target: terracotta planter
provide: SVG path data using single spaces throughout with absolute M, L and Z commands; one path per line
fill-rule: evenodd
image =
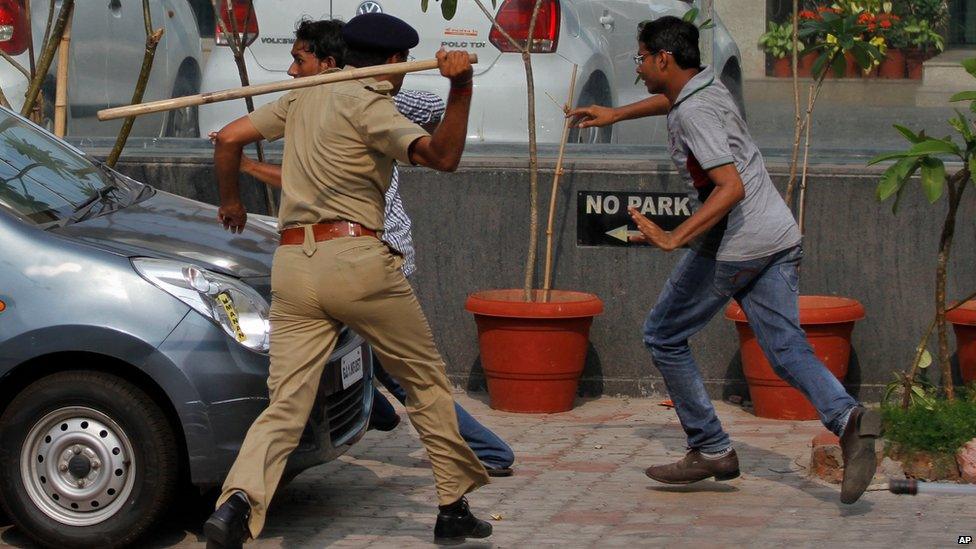
M 787 78 L 792 76 L 791 58 L 787 57 L 788 58 L 777 58 L 773 60 L 772 69 L 772 76 L 778 78 Z
M 947 313 L 947 320 L 953 324 L 957 342 L 957 357 L 961 376 L 965 383 L 976 381 L 976 300 L 972 300 Z
M 799 56 L 798 61 L 798 76 L 803 77 L 812 77 L 812 67 L 818 56 L 818 52 L 808 52 Z
M 737 303 L 733 302 L 726 308 L 725 317 L 735 321 L 740 340 L 740 349 L 744 373 L 748 383 L 755 414 L 760 417 L 778 419 L 809 420 L 818 418 L 817 412 L 801 393 L 776 375 L 761 349 L 744 313 Z M 864 307 L 854 299 L 829 296 L 800 296 L 800 323 L 806 334 L 816 356 L 842 383 L 847 375 L 850 353 L 850 338 L 855 322 L 864 318 Z
M 478 291 L 468 297 L 465 308 L 474 314 L 477 325 L 482 364 L 486 379 L 492 408 L 505 411 L 532 413 L 551 413 L 567 411 L 572 408 L 588 347 L 588 333 L 593 317 L 603 312 L 603 302 L 595 295 L 579 292 L 552 290 L 550 302 L 523 302 L 523 289 Z M 535 299 L 539 299 L 541 291 L 535 290 Z
M 927 57 L 924 51 L 917 49 L 910 49 L 904 51 L 906 59 L 906 71 L 908 79 L 919 80 L 923 79 L 923 64 Z
M 899 49 L 889 48 L 884 59 L 879 66 L 879 77 L 883 79 L 902 79 L 906 78 L 906 61 L 904 52 Z

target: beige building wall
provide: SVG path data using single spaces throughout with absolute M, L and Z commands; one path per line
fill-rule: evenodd
M 759 36 L 765 32 L 766 20 L 766 0 L 714 0 L 714 9 L 737 43 L 742 57 L 741 62 L 744 79 L 765 78 L 765 55 L 758 45 Z

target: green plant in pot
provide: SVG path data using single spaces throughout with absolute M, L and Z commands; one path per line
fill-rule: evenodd
M 816 103 L 828 72 L 832 71 L 839 76 L 846 71 L 846 57 L 850 54 L 862 69 L 870 68 L 881 55 L 876 46 L 861 39 L 866 27 L 857 23 L 858 13 L 843 15 L 830 11 L 820 11 L 817 17 L 805 18 L 800 24 L 800 12 L 794 9 L 794 44 L 803 39 L 810 40 L 807 50 L 819 53 L 813 67 L 814 80 L 809 86 L 805 110 L 801 110 L 799 78 L 795 73 L 793 79 L 795 106 L 794 142 L 785 200 L 795 211 L 801 233 L 805 233 L 805 209 L 811 121 Z M 817 419 L 817 412 L 801 393 L 777 376 L 763 353 L 743 311 L 735 302 L 726 309 L 725 316 L 735 322 L 739 338 L 743 368 L 756 414 L 762 417 L 781 419 Z M 817 358 L 842 382 L 847 374 L 850 353 L 850 338 L 855 322 L 864 317 L 864 308 L 856 299 L 833 296 L 800 295 L 800 323 Z M 801 140 L 804 144 L 802 161 L 799 156 Z M 792 63 L 798 63 L 795 50 Z M 794 195 L 798 182 L 799 194 Z
M 593 317 L 603 312 L 603 302 L 593 294 L 551 288 L 553 221 L 557 188 L 563 154 L 561 149 L 554 176 L 549 210 L 544 281 L 542 289 L 535 287 L 539 243 L 538 180 L 538 161 L 535 118 L 535 95 L 531 61 L 532 54 L 547 51 L 549 41 L 541 39 L 516 39 L 511 35 L 536 37 L 558 7 L 556 0 L 525 0 L 504 2 L 499 10 L 497 0 L 491 0 L 491 10 L 480 0 L 460 6 L 456 0 L 440 0 L 441 13 L 446 20 L 453 18 L 458 9 L 480 9 L 515 52 L 520 52 L 525 67 L 529 146 L 529 244 L 522 288 L 479 291 L 470 295 L 464 307 L 474 315 L 478 330 L 481 359 L 492 408 L 517 412 L 553 413 L 572 409 L 588 348 L 589 330 Z M 507 10 L 506 17 L 529 23 L 512 34 L 498 23 L 502 10 Z M 576 78 L 574 68 L 568 101 L 572 105 Z M 563 145 L 568 137 L 570 120 L 567 119 L 563 134 Z M 421 8 L 427 9 L 429 0 L 421 0 Z
M 947 206 L 939 241 L 935 278 L 935 315 L 916 349 L 915 357 L 909 370 L 900 380 L 904 387 L 902 404 L 907 410 L 919 372 L 932 362 L 927 346 L 933 332 L 937 330 L 937 361 L 941 374 L 942 393 L 950 401 L 956 399 L 951 370 L 947 320 L 957 324 L 960 366 L 965 381 L 970 382 L 976 375 L 976 303 L 972 302 L 976 294 L 972 294 L 953 304 L 947 303 L 947 282 L 949 262 L 954 240 L 957 217 L 968 188 L 976 183 L 976 126 L 973 119 L 976 114 L 976 91 L 965 91 L 952 96 L 951 102 L 970 101 L 969 116 L 960 111 L 948 122 L 963 140 L 959 145 L 950 137 L 940 139 L 927 136 L 924 131 L 917 133 L 899 124 L 894 127 L 912 144 L 907 150 L 881 155 L 871 160 L 870 164 L 891 160 L 897 160 L 884 173 L 876 191 L 878 200 L 883 201 L 894 198 L 893 212 L 897 212 L 901 200 L 915 174 L 920 173 L 920 189 L 930 204 L 935 204 L 945 198 Z M 976 77 L 976 58 L 965 60 L 962 65 L 971 76 Z M 951 175 L 947 175 L 945 159 L 961 162 L 961 167 Z
M 770 21 L 766 32 L 759 37 L 759 46 L 773 59 L 772 70 L 772 76 L 784 78 L 791 76 L 790 57 L 793 50 L 792 26 L 789 22 L 780 24 Z M 801 41 L 798 46 L 801 53 L 804 47 Z

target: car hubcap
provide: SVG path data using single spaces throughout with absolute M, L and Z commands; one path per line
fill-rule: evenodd
M 116 422 L 103 413 L 87 407 L 64 407 L 48 414 L 34 425 L 28 434 L 21 453 L 21 473 L 23 482 L 32 501 L 45 515 L 63 524 L 74 526 L 88 526 L 100 523 L 114 515 L 128 499 L 134 484 L 134 456 L 129 438 Z

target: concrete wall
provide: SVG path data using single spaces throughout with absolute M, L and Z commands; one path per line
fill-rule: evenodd
M 867 308 L 867 318 L 854 329 L 850 390 L 866 399 L 876 399 L 894 371 L 908 366 L 921 333 L 933 314 L 934 266 L 943 205 L 929 206 L 913 188 L 907 195 L 897 216 L 891 214 L 890 204 L 877 204 L 873 195 L 879 172 L 854 166 L 815 168 L 810 182 L 806 255 L 802 271 L 802 293 L 843 295 L 859 299 Z M 413 278 L 454 382 L 470 389 L 483 387 L 474 322 L 462 306 L 468 293 L 483 289 L 521 286 L 528 231 L 528 178 L 522 161 L 495 158 L 468 159 L 456 174 L 441 174 L 419 169 L 405 169 L 402 178 L 403 200 L 415 223 L 419 270 Z M 567 166 L 559 196 L 554 284 L 557 288 L 590 291 L 605 301 L 605 313 L 594 321 L 591 334 L 592 347 L 581 390 L 586 394 L 646 395 L 665 392 L 640 338 L 640 326 L 680 252 L 670 254 L 649 248 L 580 248 L 576 246 L 575 198 L 577 190 L 622 190 L 675 191 L 683 189 L 667 161 L 648 161 L 628 157 L 582 160 Z M 713 397 L 745 393 L 734 330 L 730 322 L 718 317 L 692 343 Z M 156 161 L 150 163 L 127 161 L 120 166 L 124 171 L 161 188 L 214 203 L 216 198 L 212 169 L 205 161 Z M 948 294 L 957 298 L 976 290 L 976 194 L 971 194 L 959 218 Z M 782 184 L 785 169 L 773 166 L 774 178 Z M 253 212 L 261 208 L 254 194 L 248 198 Z M 551 170 L 539 178 L 548 190 Z M 540 194 L 540 202 L 548 202 L 547 190 Z

